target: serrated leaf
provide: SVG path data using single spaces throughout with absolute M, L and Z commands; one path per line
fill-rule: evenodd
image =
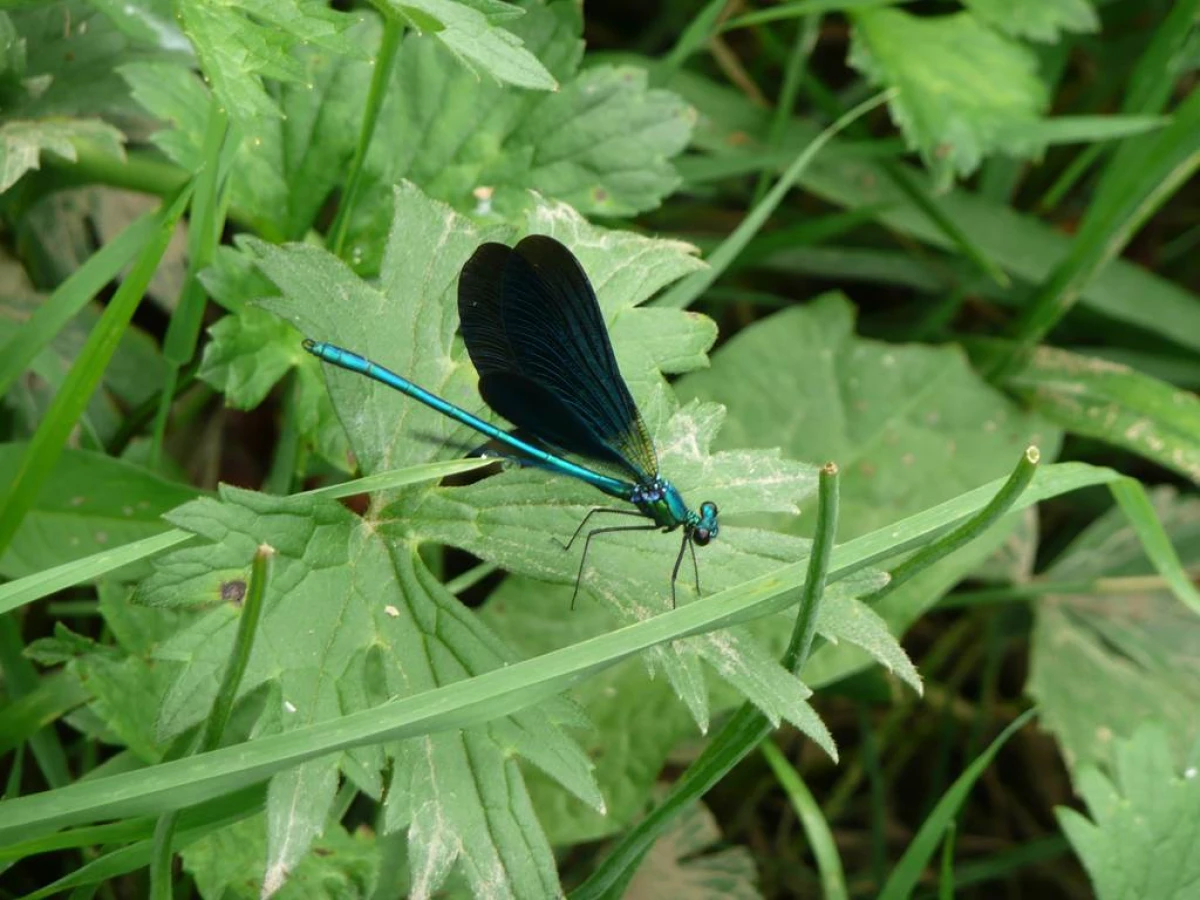
M 138 112 L 116 71 L 120 65 L 136 60 L 172 59 L 184 66 L 191 62 L 190 48 L 161 0 L 128 0 L 120 5 L 125 14 L 110 17 L 96 7 L 102 5 L 78 0 L 62 0 L 56 3 L 25 4 L 8 14 L 22 38 L 26 66 L 21 91 L 5 98 L 4 108 L 8 116 L 24 118 L 98 116 L 136 120 Z M 134 34 L 124 26 L 131 17 L 154 26 Z
M 970 13 L 941 16 L 915 16 L 898 9 L 866 9 L 853 14 L 854 30 L 849 62 L 875 85 L 899 88 L 899 93 L 888 105 L 910 146 L 918 150 L 940 186 L 948 187 L 955 174 L 966 176 L 973 172 L 988 154 L 999 152 L 1029 156 L 1038 149 L 1012 137 L 1013 130 L 1036 120 L 1049 103 L 1046 88 L 1038 76 L 1036 57 L 1027 48 L 989 29 Z
M 821 608 L 819 627 L 821 633 L 836 640 L 843 640 L 860 647 L 917 691 L 922 691 L 922 682 L 919 673 L 888 628 L 887 622 L 869 606 L 854 598 L 833 596 L 826 599 Z
M 5 192 L 27 172 L 39 168 L 42 153 L 49 152 L 73 163 L 77 158 L 77 145 L 82 144 L 120 159 L 124 157 L 123 146 L 124 136 L 117 129 L 98 119 L 73 119 L 56 117 L 33 120 L 11 119 L 0 125 L 0 193 Z
M 696 115 L 671 92 L 647 88 L 645 72 L 631 67 L 595 66 L 577 74 L 582 52 L 580 11 L 570 0 L 529 0 L 525 14 L 509 26 L 563 85 L 552 94 L 515 92 L 473 76 L 434 41 L 408 35 L 398 54 L 395 75 L 380 120 L 379 131 L 368 155 L 368 171 L 373 182 L 387 187 L 404 178 L 417 182 L 429 194 L 480 216 L 516 219 L 530 204 L 529 189 L 566 201 L 586 215 L 627 215 L 655 207 L 680 182 L 670 160 L 686 147 Z M 378 239 L 392 216 L 387 194 L 366 190 L 350 236 L 357 268 L 373 272 L 378 256 Z M 434 104 L 406 87 L 412 84 L 428 84 L 444 100 Z
M 367 63 L 315 47 L 289 49 L 288 57 L 303 75 L 298 83 L 271 84 L 264 88 L 265 96 L 280 108 L 280 116 L 260 116 L 241 123 L 241 140 L 230 173 L 229 199 L 240 217 L 249 220 L 259 232 L 283 239 L 299 239 L 310 229 L 322 205 L 341 180 L 352 155 L 367 84 Z M 166 61 L 128 64 L 120 69 L 136 100 L 149 112 L 172 127 L 154 133 L 151 140 L 182 168 L 194 170 L 202 164 L 203 140 L 210 102 L 209 91 L 190 69 Z M 358 40 L 363 29 L 355 29 L 350 35 Z
M 388 697 L 409 695 L 501 666 L 516 658 L 434 581 L 418 557 L 416 544 L 383 527 L 383 522 L 361 520 L 337 503 L 310 498 L 276 498 L 226 488 L 222 502 L 205 500 L 183 506 L 171 515 L 172 521 L 216 543 L 168 555 L 141 588 L 144 602 L 174 605 L 209 604 L 210 610 L 159 650 L 160 657 L 186 663 L 161 709 L 160 725 L 164 737 L 190 727 L 210 704 L 236 628 L 236 608 L 220 602 L 223 586 L 246 577 L 254 548 L 266 541 L 278 550 L 260 634 L 242 681 L 242 696 L 269 684 L 277 688 L 271 728 L 284 731 L 370 707 Z M 521 753 L 589 803 L 600 804 L 586 757 L 560 732 L 557 721 L 577 721 L 570 707 L 556 700 L 465 735 L 438 735 L 428 739 L 440 748 L 437 754 L 407 751 L 397 761 L 396 790 L 409 810 L 425 809 L 420 829 L 410 835 L 414 861 L 424 858 L 429 848 L 415 846 L 436 820 L 452 833 L 471 837 L 445 851 L 451 863 L 461 854 L 468 878 L 500 877 L 523 883 L 555 869 L 544 838 L 528 832 L 532 818 L 513 831 L 503 803 L 486 793 L 505 783 L 508 800 L 519 805 L 525 789 L 513 776 L 511 756 Z M 305 791 L 303 778 L 271 785 L 267 816 L 272 828 L 272 874 L 279 875 L 300 857 L 324 804 L 297 819 L 293 808 Z M 377 784 L 383 755 L 360 754 L 354 772 L 373 760 Z M 393 824 L 408 824 L 403 814 Z M 436 632 L 424 623 L 439 622 Z
M 1200 827 L 1200 782 L 1193 769 L 1183 774 L 1174 761 L 1170 746 L 1179 740 L 1160 723 L 1151 721 L 1139 727 L 1131 737 L 1116 741 L 1110 775 L 1089 764 L 1080 774 L 1080 791 L 1088 807 L 1090 819 L 1071 809 L 1061 807 L 1056 810 L 1061 826 L 1087 869 L 1099 900 L 1151 897 L 1166 900 L 1183 900 L 1193 895 L 1200 880 L 1200 844 L 1194 838 Z
M 67 666 L 77 677 L 88 695 L 87 708 L 71 715 L 69 722 L 87 734 L 105 742 L 118 742 L 144 763 L 160 761 L 166 745 L 157 736 L 157 715 L 175 674 L 174 668 L 152 658 L 159 644 L 186 624 L 188 614 L 164 610 L 149 610 L 130 604 L 131 589 L 106 582 L 99 584 L 99 611 L 117 644 L 75 645 Z M 61 635 L 55 640 L 62 645 Z
M 240 121 L 251 125 L 260 117 L 279 117 L 283 112 L 262 84 L 263 77 L 303 83 L 306 69 L 293 51 L 297 45 L 315 44 L 335 53 L 354 54 L 359 50 L 343 33 L 357 20 L 315 0 L 225 0 L 217 4 L 198 0 L 183 0 L 176 7 L 181 26 L 195 48 L 204 72 L 224 106 Z
M 1200 640 L 1200 621 L 1155 578 L 1139 578 L 1154 571 L 1120 510 L 1114 509 L 1087 528 L 1043 575 L 1052 581 L 1097 582 L 1096 592 L 1046 597 L 1034 607 L 1035 617 L 1028 691 L 1037 699 L 1044 725 L 1055 734 L 1070 769 L 1077 773 L 1083 766 L 1112 764 L 1115 738 L 1132 736 L 1140 724 L 1152 720 L 1168 725 L 1175 759 L 1186 760 L 1200 721 L 1200 670 L 1194 650 Z M 1200 565 L 1200 500 L 1179 498 L 1165 488 L 1151 494 L 1155 510 L 1184 566 L 1194 572 Z M 1101 591 L 1109 579 L 1133 578 L 1130 582 L 1110 582 L 1111 588 Z
M 221 319 L 209 329 L 210 341 L 205 347 L 198 376 L 223 394 L 227 405 L 241 409 L 255 409 L 284 375 L 294 370 L 295 378 L 292 398 L 298 431 L 326 461 L 344 471 L 353 471 L 353 463 L 345 433 L 335 413 L 317 360 L 304 352 L 300 345 L 301 335 L 284 321 L 260 308 L 248 306 L 238 312 Z
M 499 22 L 511 20 L 519 9 L 493 0 L 476 0 L 471 4 L 445 0 L 384 0 L 386 5 L 420 32 L 428 32 L 428 38 L 439 41 L 456 56 L 477 78 L 480 69 L 500 82 L 537 90 L 556 90 L 559 84 L 553 76 L 524 45 L 518 36 L 500 26 Z
M 962 0 L 963 4 L 983 22 L 1012 36 L 1047 42 L 1058 41 L 1062 32 L 1092 33 L 1099 30 L 1100 20 L 1090 0 Z
M 1041 345 L 1022 368 L 1012 376 L 1008 384 L 1034 408 L 1069 431 L 1106 441 L 1152 460 L 1200 483 L 1200 398 L 1119 363 Z

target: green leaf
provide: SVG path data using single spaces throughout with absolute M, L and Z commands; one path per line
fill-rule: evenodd
M 310 47 L 289 50 L 289 57 L 303 68 L 303 82 L 266 86 L 264 95 L 280 108 L 280 116 L 260 116 L 241 123 L 242 139 L 230 172 L 229 194 L 234 216 L 250 222 L 258 232 L 284 239 L 299 239 L 310 229 L 322 205 L 342 179 L 353 152 L 353 142 L 365 93 L 368 65 L 360 60 Z M 151 140 L 181 167 L 194 171 L 202 162 L 202 147 L 209 106 L 209 91 L 189 68 L 165 62 L 126 64 L 121 70 L 135 98 L 148 112 L 173 126 L 155 133 Z M 368 33 L 366 28 L 355 28 L 349 35 L 359 41 Z
M 0 573 L 9 578 L 19 578 L 99 552 L 166 531 L 170 526 L 161 517 L 166 511 L 197 496 L 196 489 L 169 481 L 122 460 L 87 451 L 65 450 L 6 552 L 0 558 Z M 0 446 L 0 481 L 10 480 L 26 448 L 26 444 L 4 444 Z M 126 569 L 124 577 L 134 574 Z
M 968 190 L 954 189 L 928 199 L 939 207 L 941 216 L 955 222 L 969 241 L 1010 273 L 1034 284 L 1045 279 L 1076 250 L 1077 240 L 1036 219 Z M 1200 351 L 1200 296 L 1131 262 L 1116 257 L 1093 271 L 1079 285 L 1081 303 L 1117 322 L 1129 324 L 1192 351 Z M 851 210 L 870 212 L 883 226 L 936 248 L 958 252 L 956 239 L 941 228 L 898 187 L 879 163 L 849 151 L 847 143 L 835 141 L 799 179 L 804 188 L 822 199 Z M 713 154 L 727 158 L 761 151 L 753 136 L 766 135 L 769 121 L 765 113 L 745 103 L 741 94 L 686 72 L 673 77 L 669 86 L 698 108 L 700 116 L 694 143 Z M 812 141 L 820 131 L 818 125 L 796 118 L 785 132 L 784 143 L 799 146 Z M 902 167 L 907 178 L 929 191 L 928 176 Z M 942 297 L 949 289 L 939 277 L 927 291 Z M 952 286 L 974 291 L 974 283 L 963 278 Z M 1157 141 L 1158 133 L 1139 140 Z M 1161 77 L 1150 81 L 1160 86 Z
M 1095 589 L 1075 595 L 1049 596 L 1036 605 L 1028 689 L 1042 709 L 1042 721 L 1062 745 L 1066 761 L 1078 778 L 1081 767 L 1114 763 L 1114 739 L 1130 737 L 1143 722 L 1154 721 L 1168 725 L 1174 759 L 1186 760 L 1200 721 L 1200 669 L 1196 667 L 1194 649 L 1200 641 L 1200 618 L 1172 595 L 1164 581 L 1155 576 L 1139 540 L 1120 509 L 1113 509 L 1083 532 L 1044 574 L 1046 580 L 1092 583 Z M 1200 567 L 1200 500 L 1179 498 L 1162 488 L 1152 494 L 1153 506 L 1184 566 L 1193 573 Z
M 1061 32 L 1093 33 L 1100 29 L 1100 20 L 1090 0 L 962 0 L 963 4 L 984 23 L 1014 37 L 1035 40 L 1049 43 L 1059 41 Z
M 1028 49 L 992 31 L 969 13 L 919 17 L 897 9 L 870 9 L 853 13 L 854 36 L 848 61 L 875 85 L 899 88 L 900 93 L 890 104 L 892 115 L 912 148 L 918 149 L 940 187 L 948 186 L 956 174 L 963 177 L 975 171 L 986 156 L 997 151 L 1029 157 L 1037 148 L 1012 139 L 1013 130 L 1036 120 L 1049 103 L 1046 90 L 1037 73 L 1037 59 Z
M 90 302 L 80 291 L 100 290 L 89 276 L 86 283 L 67 283 L 49 299 L 19 288 L 0 298 L 0 353 L 12 348 L 21 351 L 15 365 L 5 367 L 13 382 L 5 401 L 21 412 L 27 431 L 34 430 L 56 392 L 66 379 L 90 333 L 100 319 L 104 308 Z M 122 334 L 112 361 L 101 377 L 104 388 L 89 399 L 83 424 L 96 443 L 106 442 L 118 431 L 122 420 L 122 409 L 142 403 L 161 388 L 164 366 L 156 343 L 149 335 L 132 325 Z M 22 361 L 29 358 L 27 341 L 33 343 L 35 353 L 26 371 L 37 377 L 18 378 L 24 369 Z M 154 233 L 152 228 L 142 236 Z
M 259 543 L 270 543 L 278 552 L 260 634 L 241 684 L 241 696 L 269 686 L 272 697 L 259 730 L 284 732 L 370 708 L 390 697 L 407 696 L 506 665 L 516 658 L 435 581 L 419 558 L 416 543 L 358 518 L 337 502 L 309 497 L 279 498 L 225 488 L 222 501 L 200 500 L 175 510 L 170 520 L 217 543 L 170 554 L 141 588 L 144 601 L 157 605 L 208 605 L 208 612 L 158 650 L 159 657 L 185 663 L 160 711 L 160 736 L 167 737 L 194 725 L 207 710 L 236 627 L 236 609 L 220 600 L 227 585 L 248 578 L 249 563 Z M 438 733 L 405 745 L 378 746 L 310 763 L 273 781 L 268 796 L 269 845 L 278 849 L 285 834 L 293 844 L 269 857 L 269 878 L 298 858 L 313 835 L 311 825 L 329 812 L 332 764 L 370 795 L 381 795 L 385 750 L 397 766 L 387 802 L 389 829 L 415 823 L 409 837 L 415 878 L 427 878 L 431 890 L 461 854 L 468 878 L 501 877 L 527 890 L 554 876 L 553 858 L 532 817 L 513 823 L 508 814 L 521 808 L 524 792 L 511 757 L 519 753 L 591 804 L 601 804 L 586 757 L 560 732 L 560 723 L 578 723 L 573 708 L 557 700 L 469 732 Z M 287 813 L 301 795 L 307 797 L 304 822 Z M 504 799 L 491 795 L 503 785 Z M 435 632 L 422 623 L 440 622 Z
M 617 833 L 641 814 L 668 757 L 681 740 L 695 736 L 696 723 L 666 678 L 647 679 L 647 660 L 632 660 L 589 678 L 572 692 L 572 698 L 582 707 L 593 727 L 578 739 L 596 766 L 595 776 L 606 801 L 603 815 L 577 800 L 537 772 L 528 772 L 531 795 L 551 842 L 557 846 L 595 840 Z M 538 655 L 611 631 L 620 623 L 617 617 L 600 603 L 580 602 L 570 610 L 570 588 L 514 577 L 505 580 L 491 596 L 482 614 L 485 621 L 524 656 Z M 879 585 L 879 576 L 873 572 L 829 586 L 825 595 L 826 606 L 867 609 L 852 598 Z M 842 632 L 840 616 L 835 614 L 818 622 L 818 632 L 827 640 L 853 640 L 856 636 L 853 626 Z M 743 701 L 742 693 L 714 683 L 713 707 L 719 712 L 733 708 Z M 883 626 L 882 635 L 907 668 L 912 667 Z M 761 634 L 758 621 L 737 629 L 744 634 Z M 767 628 L 778 629 L 781 620 L 773 617 L 762 621 Z
M 521 38 L 500 26 L 500 22 L 513 19 L 521 10 L 496 0 L 475 0 L 469 4 L 452 0 L 384 0 L 384 5 L 419 31 L 429 32 L 429 37 L 443 44 L 478 79 L 479 69 L 501 82 L 529 89 L 553 91 L 559 87 L 555 78 L 523 44 Z
M 533 202 L 530 189 L 571 204 L 584 215 L 624 216 L 656 207 L 680 182 L 670 161 L 687 146 L 696 114 L 671 92 L 648 88 L 643 70 L 627 66 L 597 66 L 578 72 L 582 53 L 580 9 L 568 0 L 529 0 L 525 14 L 509 26 L 563 85 L 551 94 L 513 91 L 468 73 L 438 42 L 410 34 L 405 37 L 367 161 L 368 188 L 363 191 L 364 206 L 352 224 L 351 257 L 358 269 L 372 271 L 377 264 L 379 235 L 385 232 L 392 216 L 387 189 L 404 177 L 418 183 L 430 195 L 449 202 L 459 211 L 514 219 Z M 410 88 L 414 84 L 433 85 L 444 102 L 432 103 Z
M 472 728 L 529 707 L 653 646 L 753 619 L 787 605 L 803 583 L 808 566 L 805 562 L 785 566 L 730 590 L 548 654 L 326 722 L 191 757 L 182 758 L 135 771 L 114 772 L 103 778 L 85 779 L 53 791 L 0 801 L 0 843 L 13 843 L 34 829 L 40 832 L 83 822 L 139 815 L 154 815 L 200 803 L 218 794 L 239 791 L 302 762 L 329 754 L 464 728 Z M 829 577 L 833 584 L 906 550 L 921 546 L 984 509 L 1008 478 L 995 481 L 863 537 L 847 541 L 834 549 Z M 1040 467 L 1031 486 L 1018 499 L 1013 512 L 1082 487 L 1115 483 L 1125 477 L 1110 469 L 1069 463 Z M 403 472 L 404 483 L 412 483 L 412 472 Z M 428 477 L 429 468 L 421 468 L 419 477 Z M 89 563 L 94 569 L 104 560 Z
M 1023 412 L 977 377 L 958 350 L 911 345 L 900 347 L 857 338 L 853 333 L 853 309 L 841 295 L 823 295 L 807 306 L 778 313 L 738 333 L 714 356 L 712 368 L 687 375 L 676 384 L 680 396 L 720 401 L 729 411 L 718 445 L 780 446 L 789 457 L 836 462 L 844 474 L 840 505 L 840 535 L 853 536 L 897 520 L 923 506 L 951 498 L 989 478 L 1006 473 L 1028 444 L 1038 444 L 1045 458 L 1053 458 L 1058 442 L 1057 429 Z M 897 635 L 1005 539 L 1007 531 L 998 529 L 905 585 L 874 608 Z M 865 664 L 862 653 L 845 646 L 818 648 L 804 674 L 817 685 Z M 872 616 L 857 612 L 855 621 L 876 636 L 867 642 L 882 659 L 884 646 Z M 775 619 L 773 628 L 762 629 L 781 648 L 787 630 Z M 776 523 L 791 530 L 811 528 L 804 512 L 797 520 Z M 900 656 L 890 656 L 893 666 L 903 666 Z
M 123 135 L 117 129 L 98 119 L 74 119 L 56 117 L 33 120 L 11 119 L 0 125 L 0 193 L 5 192 L 27 172 L 39 168 L 39 161 L 43 152 L 50 152 L 73 163 L 77 158 L 77 148 L 82 144 L 118 158 L 123 158 Z
M 1141 455 L 1200 483 L 1200 399 L 1193 393 L 1179 389 L 1118 363 L 1043 346 L 1005 384 L 1015 390 L 1031 407 L 1069 431 L 1099 439 Z
M 161 0 L 131 0 L 120 5 L 125 14 L 110 16 L 96 7 L 115 4 L 68 0 L 64 2 L 27 4 L 8 13 L 21 39 L 26 63 L 22 88 L 14 97 L 4 96 L 5 115 L 27 119 L 47 117 L 119 117 L 125 121 L 135 120 L 138 112 L 116 71 L 120 65 L 136 60 L 172 59 L 183 65 L 192 64 L 190 49 Z M 134 16 L 150 26 L 136 34 L 124 25 Z
M 691 900 L 749 900 L 760 897 L 756 887 L 757 873 L 754 857 L 747 848 L 739 846 L 716 848 L 722 837 L 715 816 L 699 802 L 676 819 L 671 829 L 653 846 L 622 896 L 628 900 L 654 900 L 666 896 Z
M 364 829 L 352 835 L 337 823 L 331 823 L 314 843 L 313 852 L 306 854 L 289 875 L 288 882 L 270 896 L 282 900 L 297 900 L 301 898 L 334 897 L 356 900 L 370 898 L 381 859 L 374 838 Z M 197 840 L 181 852 L 185 870 L 191 874 L 201 895 L 205 897 L 222 897 L 228 900 L 257 900 L 266 895 L 266 883 L 250 874 L 264 871 L 267 854 L 264 816 L 253 816 Z
M 1089 763 L 1079 774 L 1079 791 L 1087 805 L 1090 818 L 1063 806 L 1056 810 L 1059 822 L 1086 867 L 1099 900 L 1120 900 L 1137 897 L 1183 900 L 1193 895 L 1200 876 L 1200 846 L 1193 838 L 1200 826 L 1200 782 L 1193 769 L 1182 773 L 1170 749 L 1178 737 L 1156 721 L 1141 725 L 1131 737 L 1115 741 L 1114 758 L 1107 775 Z
M 295 373 L 292 401 L 295 405 L 299 433 L 327 463 L 349 473 L 354 467 L 345 432 L 334 410 L 324 381 L 320 363 L 301 348 L 302 335 L 286 322 L 258 307 L 242 305 L 237 312 L 220 320 L 209 329 L 210 340 L 205 346 L 198 376 L 223 394 L 227 405 L 246 410 L 257 407 L 277 383 L 291 370 Z M 241 265 L 252 265 L 245 256 L 229 253 L 218 256 L 241 261 L 235 265 L 224 263 L 209 271 L 205 282 L 226 305 L 244 304 L 244 298 L 268 296 L 276 291 L 254 268 L 248 272 L 239 271 Z M 227 278 L 240 280 L 232 288 Z
M 294 51 L 296 47 L 314 44 L 333 53 L 351 55 L 360 50 L 345 32 L 357 19 L 331 9 L 320 0 L 225 0 L 218 4 L 202 0 L 182 0 L 176 8 L 180 24 L 195 48 L 202 70 L 223 104 L 238 120 L 251 128 L 262 117 L 280 117 L 283 112 L 264 86 L 263 77 L 304 84 L 307 72 L 301 58 Z
M 840 294 L 826 294 L 804 306 L 777 313 L 737 333 L 714 357 L 711 368 L 689 374 L 677 383 L 679 396 L 721 402 L 729 411 L 718 446 L 779 445 L 790 457 L 836 462 L 844 475 L 839 511 L 842 534 L 852 536 L 882 526 L 924 506 L 946 499 L 1010 470 L 1014 461 L 1031 442 L 1042 448 L 1044 458 L 1052 458 L 1057 434 L 1036 418 L 1026 414 L 977 377 L 956 348 L 886 344 L 854 336 L 854 308 Z

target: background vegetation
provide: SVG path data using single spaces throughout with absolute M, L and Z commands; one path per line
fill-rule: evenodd
M 1200 197 L 1189 180 L 1200 161 L 1199 0 L 797 0 L 785 3 L 390 0 L 328 5 L 316 0 L 106 0 L 15 3 L 0 7 L 0 634 L 0 897 L 620 897 L 1190 897 L 1198 889 L 1200 560 Z M 604 540 L 589 558 L 579 603 L 568 606 L 579 557 L 556 546 L 598 498 L 588 487 L 528 469 L 471 475 L 476 437 L 407 399 L 306 356 L 302 335 L 349 345 L 473 411 L 481 406 L 456 328 L 455 277 L 475 246 L 549 232 L 575 249 L 596 286 L 622 369 L 655 435 L 664 472 L 692 499 L 721 505 L 722 536 L 701 554 L 702 598 L 682 580 L 679 609 L 668 610 L 665 581 L 676 539 L 647 533 Z

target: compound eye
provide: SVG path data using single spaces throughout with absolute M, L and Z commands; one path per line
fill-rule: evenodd
M 711 539 L 711 535 L 709 529 L 699 527 L 693 530 L 692 539 L 695 544 L 702 547 L 707 545 Z
M 716 504 L 710 501 L 706 501 L 701 504 L 700 509 L 701 516 L 709 519 L 714 518 L 718 515 L 718 508 Z

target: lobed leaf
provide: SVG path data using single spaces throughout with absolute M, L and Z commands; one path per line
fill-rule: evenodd
M 1148 897 L 1181 900 L 1191 895 L 1200 879 L 1200 852 L 1193 837 L 1200 826 L 1200 783 L 1193 771 L 1181 772 L 1169 749 L 1171 733 L 1159 722 L 1148 722 L 1127 738 L 1116 741 L 1113 762 L 1107 775 L 1090 763 L 1080 772 L 1080 789 L 1091 819 L 1072 809 L 1057 808 L 1058 819 L 1087 870 L 1098 898 L 1108 900 L 1129 897 Z
M 917 149 L 940 187 L 947 188 L 955 175 L 969 176 L 988 154 L 999 152 L 1027 157 L 1039 149 L 1014 137 L 1020 127 L 1036 121 L 1048 104 L 1046 87 L 1038 76 L 1036 57 L 1023 46 L 992 31 L 969 13 L 927 17 L 919 17 L 898 9 L 864 9 L 853 14 L 854 38 L 848 61 L 874 85 L 899 88 L 899 95 L 888 104 L 910 147 Z

